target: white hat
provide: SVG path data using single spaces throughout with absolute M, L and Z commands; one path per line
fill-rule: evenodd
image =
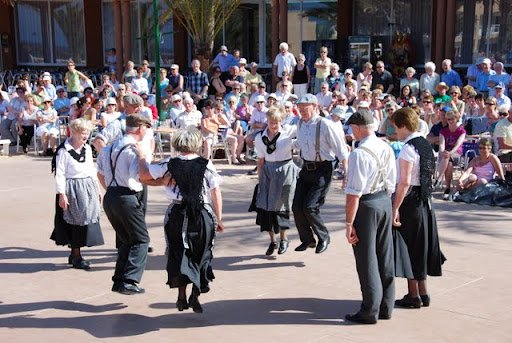
M 239 63 L 240 64 L 245 64 L 246 65 L 247 64 L 247 60 L 244 58 L 240 58 Z
M 43 74 L 43 78 L 45 76 L 50 76 L 52 75 L 48 72 L 44 72 Z
M 353 75 L 353 73 L 351 69 L 346 69 L 344 72 L 344 74 L 350 73 L 349 74 Z
M 182 100 L 181 96 L 178 94 L 174 94 L 171 99 L 173 103 L 174 102 L 178 100 Z
M 72 97 L 70 100 L 70 105 L 73 105 L 77 103 L 79 99 L 78 97 Z
M 362 86 L 359 90 L 358 92 L 362 90 L 369 92 L 367 91 L 369 91 L 368 87 L 364 86 Z
M 346 115 L 347 108 L 343 106 L 337 106 L 332 109 L 332 115 L 336 116 L 343 119 L 344 117 L 345 119 L 345 113 Z
M 65 88 L 64 87 L 59 85 L 59 86 L 56 87 L 56 90 L 57 92 L 61 90 L 65 90 Z
M 491 64 L 491 60 L 488 58 L 484 58 L 482 62 L 484 64 L 489 64 L 490 65 Z
M 255 62 L 251 62 L 250 66 L 251 68 L 254 67 L 258 67 L 258 64 Z
M 261 102 L 265 102 L 265 97 L 262 95 L 260 95 L 256 97 L 255 101 L 256 103 Z
M 271 93 L 271 95 L 270 93 L 267 99 L 269 98 L 273 98 L 273 99 L 277 100 L 277 97 L 275 93 Z
M 106 105 L 117 105 L 117 103 L 115 99 L 116 98 L 110 97 L 107 100 Z
M 42 99 L 41 103 L 44 103 L 49 101 L 50 102 L 53 100 L 48 96 L 45 95 Z
M 357 106 L 358 108 L 362 107 L 360 108 L 369 108 L 370 106 L 369 102 L 365 101 L 360 101 Z
M 184 91 L 183 93 L 182 91 L 182 99 L 184 99 L 188 97 L 190 98 L 191 96 L 189 92 Z
M 287 101 L 284 103 L 284 107 L 292 107 L 293 105 L 291 101 Z
M 52 79 L 50 75 L 44 75 L 42 80 L 44 81 L 48 80 L 51 81 Z
M 221 51 L 228 51 L 228 48 L 224 45 L 223 44 L 220 48 Z
M 179 69 L 179 65 L 175 64 L 172 64 L 170 68 L 171 69 Z

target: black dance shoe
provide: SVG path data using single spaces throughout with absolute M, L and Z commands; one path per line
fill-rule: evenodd
M 72 264 L 73 268 L 78 269 L 88 270 L 91 268 L 89 264 L 80 256 L 76 257 L 73 257 L 72 262 Z
M 278 253 L 279 255 L 284 254 L 287 250 L 289 245 L 289 241 L 287 240 L 281 240 L 279 246 Z
M 277 249 L 277 243 L 275 242 L 271 242 L 269 245 L 267 250 L 265 254 L 268 256 L 272 255 L 275 249 Z
M 152 253 L 154 250 L 154 248 L 152 247 L 148 247 L 148 253 Z
M 295 251 L 304 251 L 308 249 L 309 248 L 315 248 L 316 246 L 316 241 L 313 241 L 309 242 L 305 242 L 301 243 L 298 247 L 295 248 Z
M 319 254 L 322 253 L 327 250 L 328 244 L 330 243 L 330 239 L 328 236 L 327 239 L 322 241 L 323 240 L 319 240 L 317 245 L 316 248 L 315 253 Z
M 182 311 L 190 308 L 187 302 L 186 298 L 178 298 L 176 304 L 177 309 L 178 307 L 178 311 Z
M 118 292 L 121 294 L 128 295 L 141 294 L 145 293 L 145 290 L 138 287 L 134 284 L 123 282 L 122 282 L 119 287 L 119 288 Z
M 116 281 L 113 283 L 112 290 L 111 288 L 112 292 L 119 292 L 119 289 L 122 282 L 120 281 Z
M 346 320 L 361 324 L 376 324 L 377 322 L 378 321 L 374 318 L 371 318 L 363 317 L 359 312 L 355 314 L 347 314 L 345 317 Z
M 198 299 L 198 296 L 193 293 L 193 294 L 190 295 L 188 302 L 189 307 L 191 307 L 195 313 L 203 313 L 203 309 Z
M 73 264 L 73 256 L 71 253 L 68 257 L 68 264 L 71 265 Z M 83 259 L 83 256 L 82 259 L 86 264 L 90 265 L 90 261 Z
M 422 303 L 422 301 L 420 297 L 412 297 L 407 294 L 401 299 L 395 301 L 395 305 L 399 307 L 406 308 L 420 308 Z
M 425 307 L 429 307 L 430 303 L 430 296 L 427 294 L 423 295 L 420 295 L 421 300 L 422 302 L 422 306 Z

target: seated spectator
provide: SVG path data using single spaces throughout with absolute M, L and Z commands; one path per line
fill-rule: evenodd
M 495 73 L 494 75 L 490 75 L 487 84 L 489 88 L 489 96 L 493 96 L 497 97 L 495 93 L 494 89 L 498 84 L 503 83 L 504 87 L 503 91 L 504 96 L 508 96 L 508 88 L 510 84 L 511 80 L 510 75 L 506 73 L 503 62 L 495 62 L 493 70 L 494 68 Z
M 266 107 L 269 108 L 277 104 L 277 97 L 275 93 L 271 93 L 267 98 L 267 102 Z
M 335 91 L 339 91 L 344 81 L 343 74 L 342 76 L 339 72 L 339 65 L 336 63 L 332 63 L 330 67 L 330 74 L 327 79 L 327 81 L 329 85 L 329 91 L 333 92 Z
M 166 90 L 169 84 L 169 80 L 167 77 L 167 71 L 165 68 L 161 68 L 160 71 L 160 77 L 161 75 L 160 81 L 160 85 L 157 90 L 156 83 L 155 86 L 153 88 L 153 94 L 156 94 L 156 92 L 159 91 L 161 95 L 161 97 L 164 97 L 166 94 Z
M 467 103 L 468 98 L 471 91 L 475 92 L 476 95 L 476 92 L 472 86 L 468 85 L 467 85 L 462 88 L 462 100 L 466 103 Z
M 244 94 L 241 98 L 241 103 L 237 106 L 238 104 L 235 97 L 231 98 L 229 104 L 229 110 L 231 111 L 225 113 L 232 113 L 234 118 L 239 124 L 242 130 L 242 134 L 246 134 L 248 127 L 248 122 L 250 121 L 254 107 L 248 104 L 248 97 Z M 261 96 L 255 100 L 260 102 L 265 97 Z M 239 134 L 241 133 L 235 128 L 234 130 Z
M 226 93 L 226 88 L 224 84 L 221 80 L 221 78 L 222 72 L 220 67 L 218 66 L 214 66 L 212 75 L 210 81 L 210 87 L 208 87 L 208 95 L 210 99 L 215 99 L 216 94 L 220 94 L 225 95 Z
M 250 128 L 250 133 L 246 135 L 245 141 L 249 149 L 254 149 L 254 140 L 256 136 L 259 132 L 264 130 L 267 126 L 267 120 L 266 113 L 269 109 L 265 107 L 265 103 L 261 97 L 257 99 L 255 107 L 252 112 L 251 119 L 250 117 L 249 124 Z M 254 152 L 251 154 L 246 154 L 246 158 L 254 159 Z
M 505 94 L 507 87 L 503 82 L 499 82 L 493 89 L 493 93 L 495 94 L 495 98 L 497 99 L 497 103 L 498 107 L 502 105 L 506 105 L 510 106 L 511 104 L 511 99 L 506 95 Z
M 434 95 L 434 100 L 441 100 L 445 105 L 449 105 L 451 101 L 451 97 L 447 94 L 447 92 L 449 89 L 449 87 L 444 82 L 440 82 L 436 87 L 435 90 L 437 91 L 437 95 Z
M 385 109 L 387 116 L 381 123 L 378 132 L 381 136 L 385 137 L 391 141 L 396 141 L 397 139 L 396 131 L 392 121 L 392 117 L 394 112 L 400 108 L 395 102 L 389 102 L 385 104 Z
M 418 119 L 419 121 L 418 131 L 425 139 L 429 133 L 430 130 L 427 123 L 422 119 L 421 118 L 421 111 L 422 109 L 416 104 L 409 107 L 412 109 L 413 109 L 418 116 L 420 118 Z
M 495 154 L 491 153 L 492 147 L 492 141 L 488 138 L 483 138 L 479 140 L 478 147 L 479 155 L 472 159 L 467 168 L 459 179 L 457 187 L 458 190 L 469 190 L 475 187 L 487 184 L 490 181 L 497 175 L 499 179 L 504 179 L 504 173 L 499 159 Z
M 344 86 L 344 93 L 347 98 L 347 104 L 345 105 L 352 106 L 357 95 L 355 91 L 354 85 L 350 82 L 346 82 Z M 340 91 L 343 93 L 343 90 Z
M 436 94 L 436 88 L 440 81 L 440 75 L 435 72 L 436 66 L 433 62 L 429 62 L 425 63 L 425 73 L 421 75 L 420 79 L 420 83 L 419 87 L 421 92 L 425 90 L 429 90 L 431 94 Z
M 176 119 L 176 128 L 186 128 L 189 126 L 193 126 L 200 129 L 201 121 L 203 115 L 198 111 L 194 109 L 194 100 L 190 97 L 185 97 L 183 101 L 185 109 Z
M 446 59 L 442 61 L 442 68 L 444 72 L 442 73 L 441 78 L 441 82 L 445 82 L 449 87 L 457 86 L 458 87 L 462 87 L 463 84 L 461 79 L 459 73 L 452 69 L 452 62 L 450 59 Z
M 495 140 L 497 149 L 497 154 L 499 158 L 502 163 L 512 163 L 512 116 L 510 115 L 511 107 L 509 110 L 509 115 L 500 120 L 496 125 L 493 136 Z
M 184 77 L 179 72 L 179 65 L 177 64 L 172 64 L 170 68 L 171 74 L 168 78 L 169 80 L 168 87 L 167 85 L 166 92 L 169 88 L 172 95 L 176 94 L 180 94 L 183 92 L 184 86 Z
M 135 66 L 133 61 L 128 61 L 126 66 L 126 70 L 124 71 L 122 79 L 122 83 L 130 83 L 131 85 L 132 80 L 137 76 L 137 72 L 134 68 L 134 66 Z
M 297 125 L 299 118 L 294 112 L 294 106 L 292 102 L 287 100 L 284 104 L 284 112 L 286 115 L 282 122 L 282 125 Z
M 132 79 L 131 84 L 133 92 L 138 93 L 136 94 L 141 94 L 146 93 L 144 94 L 149 94 L 148 81 L 147 79 L 143 77 L 143 75 L 144 71 L 142 67 L 138 67 L 136 73 L 136 77 Z
M 429 129 L 434 125 L 433 121 L 435 118 L 436 113 L 435 112 L 434 105 L 434 101 L 433 97 L 430 95 L 423 98 L 420 104 L 421 110 L 420 118 L 424 120 L 426 123 Z
M 398 99 L 398 104 L 402 107 L 409 107 L 416 104 L 416 98 L 412 93 L 412 89 L 410 84 L 405 84 L 401 89 L 400 93 L 400 97 Z
M 143 100 L 143 106 L 147 108 L 151 111 L 151 116 L 153 117 L 149 118 L 153 120 L 158 120 L 159 118 L 158 110 L 154 104 L 150 104 L 149 101 L 149 95 L 144 93 L 140 95 Z
M 435 187 L 439 186 L 443 177 L 445 177 L 446 187 L 443 196 L 443 200 L 448 200 L 451 192 L 451 184 L 453 176 L 453 167 L 459 165 L 461 161 L 461 157 L 463 153 L 462 146 L 466 136 L 466 131 L 458 124 L 459 118 L 459 113 L 453 109 L 446 113 L 446 120 L 449 126 L 440 130 L 439 141 L 439 161 L 438 172 L 436 178 Z
M 459 87 L 457 86 L 453 86 L 450 88 L 449 95 L 450 95 L 452 99 L 449 106 L 453 109 L 455 109 L 459 114 L 460 118 L 462 118 L 465 113 L 465 104 L 461 99 L 460 101 L 461 92 Z
M 427 140 L 432 144 L 434 151 L 438 151 L 440 142 L 440 130 L 448 127 L 448 123 L 446 119 L 446 113 L 450 112 L 452 108 L 445 106 L 437 111 L 436 114 L 437 118 L 433 120 L 434 125 L 431 127 L 430 132 L 427 136 Z
M 59 116 L 69 116 L 70 108 L 70 100 L 67 98 L 66 91 L 63 86 L 58 86 L 57 89 L 57 98 L 54 102 L 54 107 L 57 112 Z
M 101 128 L 102 129 L 103 129 L 114 120 L 118 119 L 121 115 L 121 113 L 117 111 L 117 103 L 115 99 L 113 98 L 108 98 L 106 104 L 106 111 L 102 112 L 100 115 L 100 120 L 99 124 Z
M 276 96 L 276 101 L 279 105 L 283 105 L 286 100 L 287 102 L 288 97 L 292 94 L 290 88 L 292 87 L 292 83 L 290 81 L 284 80 L 280 82 L 280 89 L 277 90 L 275 94 Z
M 266 102 L 269 95 L 270 94 L 266 92 L 266 86 L 265 82 L 260 82 L 258 85 L 258 91 L 251 95 L 248 103 L 250 104 L 248 105 L 254 106 L 256 100 L 260 95 L 264 97 Z
M 52 100 L 49 96 L 42 99 L 43 105 L 43 109 L 40 109 L 37 114 L 37 121 L 39 125 L 36 131 L 36 135 L 39 137 L 42 137 L 42 147 L 43 153 L 41 153 L 41 156 L 52 156 L 57 146 L 57 139 L 59 132 L 57 121 L 57 112 L 53 109 L 52 104 Z
M 410 87 L 410 95 L 408 96 L 411 96 L 415 98 L 419 96 L 419 81 L 413 76 L 416 74 L 416 70 L 412 67 L 408 67 L 405 71 L 405 75 L 406 77 L 401 79 L 400 82 L 400 89 L 403 90 L 404 85 L 409 85 Z M 410 104 L 408 107 L 413 104 Z M 402 90 L 401 93 L 402 95 Z
M 496 75 L 495 71 L 491 69 L 491 60 L 488 58 L 484 58 L 484 59 L 481 64 L 482 71 L 477 77 L 476 83 L 476 87 L 477 91 L 487 96 L 489 95 L 489 89 L 488 82 L 491 75 Z
M 170 108 L 169 109 L 168 116 L 165 118 L 171 120 L 174 127 L 174 125 L 179 115 L 185 111 L 185 109 L 182 98 L 179 94 L 173 94 L 171 100 L 172 100 L 172 104 Z
M 20 143 L 22 147 L 25 154 L 28 153 L 28 147 L 34 135 L 34 126 L 37 122 L 37 115 L 40 110 L 34 103 L 34 94 L 27 94 L 25 97 L 25 107 L 23 111 L 19 114 L 18 119 L 18 132 L 20 139 Z
M 350 69 L 346 69 L 344 72 L 344 81 L 340 86 L 340 87 L 339 91 L 343 93 L 343 92 L 347 93 L 347 83 L 350 83 L 352 86 L 352 93 L 357 94 L 359 88 L 358 87 L 357 81 L 352 79 L 353 77 L 353 71 Z
M 497 108 L 497 99 L 493 97 L 488 97 L 485 101 L 485 107 L 484 114 L 488 119 L 488 127 L 499 120 L 499 116 Z
M 248 96 L 251 89 L 255 84 L 257 90 L 257 88 L 259 83 L 263 82 L 263 77 L 258 73 L 257 72 L 258 68 L 258 64 L 256 62 L 252 62 L 250 65 L 250 72 L 247 72 L 244 78 L 246 86 L 246 90 L 247 89 L 246 93 Z
M 229 106 L 228 101 L 232 96 L 234 96 L 236 100 L 236 104 L 239 105 L 240 103 L 240 98 L 242 93 L 241 88 L 241 84 L 237 82 L 232 84 L 232 90 L 224 96 L 224 104 L 226 107 Z
M 236 84 L 240 90 L 240 84 L 245 83 L 244 79 L 240 74 L 240 69 L 238 65 L 234 65 L 230 67 L 230 73 L 225 82 L 226 89 L 226 93 L 230 93 L 233 89 Z

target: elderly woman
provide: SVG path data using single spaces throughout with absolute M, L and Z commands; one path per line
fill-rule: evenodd
M 22 146 L 24 153 L 28 153 L 28 146 L 29 146 L 34 134 L 34 126 L 37 122 L 37 114 L 40 110 L 35 104 L 35 96 L 32 94 L 27 94 L 25 97 L 25 109 L 19 114 L 18 119 L 18 131 L 20 138 L 20 143 Z
M 459 165 L 462 153 L 462 145 L 466 136 L 466 132 L 462 126 L 458 123 L 460 116 L 458 112 L 454 110 L 452 110 L 446 113 L 446 119 L 448 123 L 448 127 L 441 129 L 439 137 L 439 158 L 440 158 L 436 180 L 435 187 L 438 187 L 444 175 L 446 183 L 446 188 L 444 192 L 443 199 L 448 200 L 450 196 L 453 167 Z
M 309 67 L 305 63 L 306 58 L 304 54 L 299 54 L 297 58 L 297 63 L 293 70 L 292 75 L 291 73 L 291 78 L 293 85 L 294 92 L 299 98 L 306 94 L 309 86 L 311 76 Z
M 385 107 L 386 117 L 381 123 L 378 132 L 381 136 L 385 136 L 388 140 L 393 141 L 397 140 L 395 127 L 392 122 L 394 112 L 399 109 L 399 106 L 394 102 L 391 101 L 386 103 Z
M 175 158 L 169 158 L 159 164 L 147 165 L 144 159 L 144 151 L 137 145 L 136 150 L 139 157 L 139 174 L 141 181 L 158 179 L 170 174 L 171 181 L 166 187 L 167 198 L 171 202 L 166 212 L 164 221 L 165 235 L 167 243 L 167 265 L 168 279 L 167 283 L 170 288 L 178 288 L 178 298 L 176 304 L 178 310 L 182 311 L 191 307 L 195 313 L 204 312 L 198 299 L 199 295 L 210 290 L 209 284 L 214 278 L 211 265 L 213 244 L 216 232 L 223 233 L 222 214 L 221 178 L 212 163 L 206 159 L 198 155 L 202 145 L 202 135 L 195 127 L 188 127 L 178 131 L 173 135 L 172 146 L 179 155 Z M 186 286 L 193 283 L 191 294 L 187 302 Z
M 75 119 L 70 124 L 71 137 L 58 146 L 52 162 L 52 170 L 55 174 L 56 184 L 56 210 L 54 223 L 55 227 L 51 237 L 57 245 L 67 245 L 71 247 L 71 254 L 67 262 L 73 265 L 73 268 L 86 270 L 90 269 L 90 264 L 81 255 L 80 247 L 104 245 L 103 237 L 100 226 L 100 207 L 101 195 L 97 178 L 97 173 L 94 165 L 91 147 L 87 143 L 93 125 L 84 119 Z
M 500 179 L 504 179 L 504 173 L 500 162 L 497 156 L 491 153 L 492 145 L 492 141 L 488 138 L 481 138 L 478 145 L 479 155 L 472 159 L 468 167 L 459 180 L 457 188 L 460 190 L 468 190 L 481 185 L 485 185 L 494 178 L 496 173 Z
M 52 100 L 47 96 L 42 99 L 43 109 L 40 109 L 37 114 L 37 121 L 39 125 L 36 131 L 36 135 L 39 137 L 42 137 L 42 147 L 43 151 L 42 156 L 53 156 L 55 150 L 57 146 L 57 139 L 59 132 L 57 121 L 58 114 L 52 106 Z
M 401 88 L 402 90 L 405 85 L 409 85 L 411 89 L 411 96 L 418 97 L 419 95 L 419 81 L 413 76 L 416 74 L 416 70 L 412 67 L 408 67 L 405 71 L 405 75 L 406 77 L 401 79 L 400 82 L 400 90 Z
M 394 301 L 397 306 L 409 308 L 418 308 L 430 305 L 430 297 L 427 290 L 426 279 L 427 275 L 434 276 L 442 276 L 441 266 L 445 259 L 440 250 L 435 212 L 432 206 L 432 178 L 435 167 L 435 160 L 430 143 L 418 133 L 418 117 L 414 110 L 407 107 L 394 112 L 393 118 L 398 138 L 405 143 L 397 159 L 397 170 L 398 180 L 393 205 L 393 225 L 395 230 L 395 272 L 397 277 L 406 277 L 408 281 L 408 292 L 402 299 Z
M 117 103 L 115 99 L 113 98 L 109 98 L 106 102 L 106 111 L 101 113 L 100 118 L 100 125 L 102 129 L 106 128 L 112 121 L 118 119 L 121 115 L 121 113 L 117 111 Z
M 436 87 L 438 83 L 439 85 L 440 79 L 440 75 L 435 72 L 436 66 L 433 62 L 429 62 L 425 63 L 425 73 L 421 75 L 420 80 L 419 87 L 420 91 L 429 90 L 432 94 L 436 94 Z
M 256 200 L 257 215 L 256 222 L 260 227 L 261 232 L 268 231 L 270 238 L 270 243 L 265 255 L 272 255 L 275 249 L 278 248 L 278 254 L 284 254 L 287 250 L 289 243 L 286 233 L 290 226 L 290 210 L 293 199 L 298 171 L 292 159 L 292 141 L 296 136 L 296 126 L 288 126 L 284 129 L 281 125 L 286 115 L 281 107 L 272 107 L 266 114 L 268 126 L 262 133 L 255 138 L 255 147 L 258 158 L 258 173 L 259 185 Z M 280 235 L 279 249 L 275 237 L 276 233 Z
M 333 92 L 335 91 L 339 91 L 343 82 L 344 82 L 343 76 L 339 72 L 340 66 L 336 63 L 332 63 L 330 67 L 330 75 L 327 79 L 327 81 L 329 85 L 329 91 Z

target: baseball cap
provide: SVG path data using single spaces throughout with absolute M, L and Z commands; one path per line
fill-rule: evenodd
M 79 99 L 78 97 L 72 97 L 70 100 L 70 105 L 73 105 L 77 103 Z
M 490 59 L 488 58 L 484 58 L 482 62 L 482 63 L 487 64 L 491 64 L 492 63 Z
M 318 100 L 317 97 L 312 94 L 308 93 L 304 95 L 298 100 L 297 104 L 318 104 Z
M 259 82 L 258 85 L 259 88 L 266 88 L 266 83 L 264 82 Z
M 128 94 L 123 97 L 123 101 L 125 104 L 134 105 L 142 105 L 143 103 L 143 102 L 142 98 L 138 95 L 131 93 L 129 94 Z
M 228 51 L 228 48 L 224 45 L 223 44 L 220 48 L 221 51 Z
M 360 101 L 357 106 L 359 108 L 369 108 L 370 106 L 370 104 L 366 101 Z
M 505 88 L 505 84 L 503 82 L 499 82 L 495 87 L 496 88 L 503 88 L 501 89 Z
M 346 125 L 369 125 L 374 123 L 374 119 L 372 114 L 370 110 L 368 109 L 362 109 L 352 114 L 348 120 L 347 119 Z
M 346 110 L 347 109 L 341 106 L 337 106 L 332 109 L 332 113 L 331 114 L 338 117 L 343 118 L 341 119 L 345 118 Z
M 112 97 L 109 97 L 107 100 L 106 105 L 117 105 L 117 104 L 116 100 Z
M 256 103 L 259 102 L 265 102 L 265 97 L 262 95 L 260 95 L 256 97 L 255 101 Z
M 247 64 L 247 60 L 244 58 L 240 58 L 239 63 L 239 64 L 243 64 L 246 65 Z
M 353 73 L 351 69 L 346 69 L 344 72 L 344 74 L 348 74 L 346 73 L 353 75 Z
M 57 86 L 56 88 L 56 92 L 58 92 L 62 90 L 65 91 L 65 88 L 62 86 Z
M 268 98 L 272 98 L 276 100 L 277 100 L 277 97 L 275 93 L 271 93 L 268 97 Z
M 171 69 L 179 69 L 179 66 L 176 64 L 172 64 L 170 68 Z
M 290 102 L 292 101 L 287 101 L 284 103 L 284 107 L 291 107 L 294 105 Z
M 45 96 L 43 97 L 41 102 L 43 103 L 47 102 L 51 102 L 52 100 L 49 96 Z
M 171 99 L 173 103 L 174 102 L 178 100 L 181 100 L 182 99 L 180 95 L 178 94 L 174 94 Z
M 443 111 L 448 112 L 452 110 L 453 109 L 449 106 L 445 106 L 440 109 Z
M 484 57 L 478 57 L 476 60 L 475 64 L 477 64 L 477 65 L 482 63 L 484 61 Z
M 129 127 L 133 127 L 135 128 L 144 125 L 149 128 L 153 125 L 152 124 L 150 120 L 146 117 L 141 114 L 137 113 L 133 114 L 126 117 L 126 126 Z
M 51 81 L 51 79 L 52 79 L 50 75 L 44 75 L 42 80 L 44 81 L 48 80 Z

